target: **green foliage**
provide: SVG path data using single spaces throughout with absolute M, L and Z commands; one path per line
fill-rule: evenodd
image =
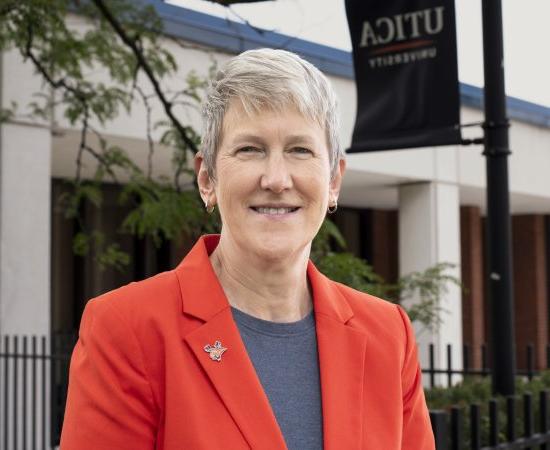
M 344 238 L 334 223 L 328 219 L 325 219 L 322 224 L 312 244 L 311 253 L 311 259 L 315 264 L 320 265 L 322 258 L 331 253 L 332 246 L 331 244 L 332 240 L 340 250 L 344 250 L 348 247 Z
M 151 236 L 155 245 L 160 246 L 162 240 L 178 240 L 183 232 L 188 236 L 195 236 L 204 232 L 212 231 L 215 225 L 212 219 L 205 211 L 199 196 L 197 190 L 179 192 L 170 185 L 156 182 L 151 180 L 142 180 L 138 182 L 132 181 L 124 186 L 120 199 L 121 204 L 126 204 L 132 201 L 137 205 L 122 222 L 122 231 L 141 237 Z
M 436 387 L 426 390 L 425 392 L 427 404 L 430 409 L 439 409 L 448 410 L 452 406 L 466 406 L 472 403 L 485 403 L 492 398 L 491 385 L 490 377 L 468 376 L 460 383 L 448 388 Z
M 470 376 L 466 376 L 463 381 L 450 387 L 434 387 L 425 391 L 426 399 L 429 408 L 447 410 L 456 405 L 464 407 L 470 404 L 475 403 L 484 404 L 494 397 L 492 393 L 490 377 Z M 544 370 L 530 381 L 525 377 L 516 377 L 515 386 L 517 397 L 529 392 L 537 396 L 541 391 L 550 389 L 550 370 Z
M 17 107 L 16 103 L 12 102 L 9 108 L 0 108 L 0 126 L 3 122 L 7 122 L 12 119 L 15 114 Z
M 436 387 L 425 391 L 427 404 L 430 410 L 441 410 L 450 411 L 451 407 L 456 406 L 462 409 L 465 441 L 463 449 L 470 449 L 470 414 L 469 405 L 476 403 L 480 406 L 480 421 L 482 442 L 488 443 L 489 433 L 489 400 L 496 399 L 498 407 L 499 440 L 505 442 L 507 425 L 506 408 L 506 398 L 492 395 L 491 382 L 490 377 L 483 378 L 476 376 L 468 376 L 460 383 L 448 388 Z M 550 369 L 542 372 L 530 381 L 523 377 L 516 377 L 516 412 L 515 429 L 518 436 L 522 434 L 524 430 L 523 414 L 524 402 L 524 394 L 531 394 L 534 420 L 534 424 L 540 423 L 539 397 L 541 392 L 550 390 Z
M 128 254 L 120 249 L 119 243 L 110 243 L 103 248 L 99 247 L 99 250 L 97 259 L 100 269 L 104 269 L 107 267 L 112 267 L 119 271 L 123 271 L 128 265 L 130 261 L 130 258 Z
M 401 277 L 395 287 L 393 299 L 396 301 L 401 298 L 402 304 L 406 309 L 411 321 L 418 321 L 434 331 L 441 323 L 442 314 L 449 312 L 440 306 L 440 299 L 448 290 L 448 286 L 453 284 L 462 289 L 462 285 L 459 279 L 447 273 L 448 270 L 452 270 L 455 266 L 454 264 L 442 262 L 428 268 L 421 272 L 414 272 Z
M 73 239 L 73 253 L 80 256 L 85 256 L 93 249 L 97 256 L 96 261 L 102 270 L 109 266 L 121 271 L 130 263 L 129 255 L 121 250 L 118 243 L 107 243 L 104 234 L 96 230 L 90 233 L 78 232 Z
M 327 218 L 322 225 L 312 245 L 312 259 L 320 270 L 331 279 L 340 282 L 360 291 L 398 303 L 404 308 L 411 320 L 421 323 L 427 329 L 435 330 L 440 325 L 442 313 L 446 312 L 440 305 L 440 298 L 447 292 L 449 284 L 461 285 L 457 278 L 446 272 L 455 266 L 449 263 L 441 263 L 429 268 L 422 272 L 415 272 L 402 277 L 394 284 L 388 283 L 374 271 L 373 267 L 365 261 L 345 251 L 347 246 L 343 237 L 334 223 Z M 337 248 L 337 253 L 332 250 L 333 246 Z
M 131 210 L 121 223 L 119 231 L 143 237 L 149 236 L 157 246 L 165 239 L 177 239 L 184 232 L 191 237 L 202 232 L 211 231 L 219 225 L 217 215 L 205 215 L 194 185 L 194 173 L 189 168 L 189 153 L 197 150 L 200 138 L 193 128 L 181 123 L 170 110 L 175 105 L 197 108 L 209 80 L 190 70 L 182 89 L 169 97 L 161 86 L 164 79 L 175 74 L 178 68 L 175 58 L 162 44 L 162 23 L 154 8 L 131 0 L 92 0 L 83 2 L 71 0 L 33 0 L 19 1 L 1 0 L 0 5 L 0 50 L 16 49 L 36 70 L 50 90 L 34 94 L 29 107 L 32 116 L 48 121 L 57 108 L 72 126 L 82 128 L 74 180 L 68 182 L 69 189 L 57 200 L 66 218 L 76 221 L 80 230 L 73 239 L 73 251 L 82 256 L 92 253 L 100 268 L 111 266 L 121 270 L 129 264 L 129 256 L 97 230 L 86 228 L 82 215 L 85 205 L 100 209 L 103 200 L 101 185 L 106 182 L 120 183 L 119 178 L 125 178 L 125 183 L 119 200 L 121 204 L 130 205 Z M 91 123 L 105 125 L 122 113 L 130 114 L 138 99 L 147 108 L 147 119 L 151 121 L 151 100 L 164 105 L 167 118 L 154 124 L 148 123 L 149 166 L 145 172 L 130 158 L 126 150 L 110 143 Z M 171 149 L 173 175 L 170 179 L 152 179 L 152 155 L 156 149 L 151 136 L 152 129 L 161 132 L 160 143 Z M 96 167 L 92 179 L 82 179 L 83 156 L 86 152 L 96 161 Z M 13 104 L 10 109 L 0 110 L 0 122 L 12 119 L 16 108 Z M 150 82 L 150 94 L 137 85 L 140 76 Z M 90 73 L 103 73 L 109 76 L 89 77 Z M 183 178 L 192 181 L 182 187 Z M 74 23 L 88 22 L 85 28 Z M 95 137 L 94 144 L 89 143 L 91 134 Z
M 90 236 L 87 234 L 82 232 L 78 232 L 75 236 L 73 240 L 73 253 L 79 256 L 84 256 L 89 253 L 90 247 Z
M 332 279 L 361 291 L 380 297 L 386 297 L 388 287 L 380 276 L 375 273 L 373 267 L 361 259 L 347 252 L 341 253 L 331 253 L 322 258 L 318 267 L 322 272 L 326 274 Z
M 117 34 L 94 5 L 94 2 L 77 2 L 66 0 L 28 0 L 24 2 L 5 1 L 0 18 L 0 50 L 16 47 L 24 58 L 32 62 L 37 70 L 54 89 L 61 90 L 61 100 L 66 118 L 74 125 L 84 120 L 86 115 L 91 115 L 102 124 L 116 117 L 122 107 L 128 112 L 130 105 L 132 84 L 138 74 L 136 57 L 120 40 Z M 160 21 L 151 7 L 141 8 L 137 3 L 125 0 L 110 0 L 108 4 L 112 14 L 117 17 L 121 25 L 131 34 L 147 56 L 154 74 L 161 77 L 175 72 L 177 67 L 174 60 L 159 43 Z M 88 17 L 95 26 L 88 31 L 80 33 L 71 28 L 67 15 L 70 6 L 76 14 Z M 108 86 L 101 82 L 91 82 L 88 73 L 98 69 L 108 70 L 112 85 Z M 46 106 L 53 100 L 50 96 L 44 96 L 41 111 L 49 110 Z
M 97 208 L 101 206 L 103 199 L 100 183 L 91 181 L 67 181 L 70 191 L 62 193 L 57 200 L 58 204 L 64 212 L 65 219 L 79 219 L 84 202 L 88 201 Z

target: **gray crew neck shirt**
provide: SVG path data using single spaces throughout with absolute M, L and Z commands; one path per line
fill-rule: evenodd
M 280 323 L 263 320 L 252 316 L 232 307 L 233 316 L 251 360 L 270 403 L 289 450 L 323 450 L 322 412 L 319 367 L 315 322 L 313 311 L 301 320 L 289 323 Z

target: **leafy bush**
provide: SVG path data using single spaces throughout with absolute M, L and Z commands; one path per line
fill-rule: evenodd
M 360 291 L 400 304 L 405 310 L 412 321 L 418 322 L 428 329 L 433 330 L 437 329 L 442 320 L 441 315 L 446 312 L 440 305 L 440 299 L 447 292 L 449 283 L 461 286 L 460 280 L 446 272 L 455 266 L 449 263 L 440 263 L 421 272 L 414 272 L 401 277 L 395 284 L 386 282 L 380 275 L 376 274 L 373 267 L 366 261 L 353 255 L 346 251 L 347 247 L 345 240 L 335 224 L 326 218 L 312 245 L 311 257 L 319 270 L 333 280 L 340 282 Z
M 480 420 L 482 443 L 488 443 L 489 435 L 489 401 L 493 399 L 497 401 L 499 437 L 500 442 L 506 441 L 507 429 L 506 398 L 502 396 L 493 396 L 490 377 L 467 376 L 461 383 L 448 388 L 436 387 L 425 391 L 427 404 L 430 410 L 439 410 L 450 411 L 453 406 L 459 407 L 463 413 L 464 449 L 470 448 L 470 404 L 480 404 Z M 524 432 L 524 394 L 531 394 L 532 398 L 533 427 L 536 431 L 540 422 L 540 410 L 539 397 L 541 392 L 550 390 L 550 370 L 544 370 L 530 381 L 525 377 L 516 377 L 515 426 L 516 436 L 521 436 Z

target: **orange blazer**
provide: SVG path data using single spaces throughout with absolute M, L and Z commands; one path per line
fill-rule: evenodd
M 71 359 L 68 395 L 60 450 L 245 450 L 286 450 L 283 436 L 233 320 L 229 304 L 207 257 L 218 243 L 219 236 L 202 237 L 176 269 L 107 293 L 88 302 L 82 317 L 79 338 Z M 320 370 L 325 450 L 434 450 L 435 445 L 423 391 L 413 330 L 405 313 L 396 305 L 359 292 L 325 278 L 310 261 L 307 271 L 313 294 Z M 217 341 L 227 348 L 220 361 L 214 361 L 204 347 Z

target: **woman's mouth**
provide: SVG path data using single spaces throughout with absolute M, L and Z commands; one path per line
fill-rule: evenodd
M 252 209 L 258 213 L 262 214 L 271 215 L 281 215 L 291 213 L 296 211 L 300 208 L 298 207 L 278 207 L 264 206 L 261 206 L 257 207 L 251 207 L 251 210 Z

